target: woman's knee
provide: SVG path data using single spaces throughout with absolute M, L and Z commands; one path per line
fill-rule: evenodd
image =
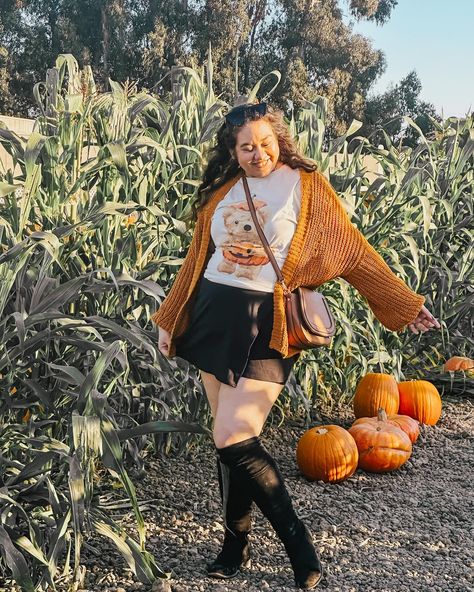
M 213 438 L 216 448 L 223 448 L 255 436 L 259 436 L 262 430 L 256 430 L 255 427 L 248 423 L 243 422 L 239 422 L 222 424 L 215 422 L 213 432 Z

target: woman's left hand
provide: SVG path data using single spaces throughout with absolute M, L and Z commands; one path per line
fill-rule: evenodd
M 441 326 L 435 317 L 429 312 L 427 308 L 423 305 L 418 315 L 408 326 L 413 333 L 418 334 L 420 331 L 424 333 L 433 327 L 440 328 Z

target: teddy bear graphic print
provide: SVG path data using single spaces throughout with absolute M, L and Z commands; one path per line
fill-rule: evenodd
M 218 283 L 267 292 L 273 292 L 276 279 L 276 274 L 262 244 L 248 206 L 242 181 L 240 179 L 217 205 L 211 224 L 211 236 L 216 248 L 209 261 L 204 274 L 205 279 Z M 248 177 L 249 188 L 256 211 L 257 217 L 279 266 L 283 267 L 297 224 L 301 202 L 300 176 L 298 171 L 282 165 L 264 178 Z

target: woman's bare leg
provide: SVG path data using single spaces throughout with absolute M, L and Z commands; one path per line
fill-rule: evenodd
M 218 404 L 218 396 L 219 390 L 222 384 L 214 375 L 204 371 L 200 370 L 201 380 L 204 386 L 207 398 L 211 409 L 211 413 L 214 420 L 215 420 L 217 414 Z
M 234 388 L 222 382 L 218 392 L 218 406 L 214 424 L 213 434 L 216 447 L 221 448 L 254 436 L 259 436 L 270 411 L 274 403 L 285 385 L 242 377 Z

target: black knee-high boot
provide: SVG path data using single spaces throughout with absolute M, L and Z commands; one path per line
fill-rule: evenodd
M 248 539 L 248 535 L 251 529 L 251 513 L 253 501 L 247 490 L 243 488 L 229 469 L 227 465 L 222 464 L 217 453 L 216 460 L 220 494 L 222 502 L 223 518 L 225 531 L 223 547 L 214 562 L 207 565 L 207 572 L 209 576 L 217 578 L 230 578 L 236 576 L 241 567 L 249 567 L 251 563 L 250 558 L 250 547 Z
M 284 545 L 294 572 L 296 585 L 304 589 L 314 588 L 320 580 L 322 575 L 322 570 L 318 555 L 314 547 L 309 530 L 297 516 L 277 464 L 263 446 L 257 436 L 217 450 L 221 460 L 230 470 L 242 484 L 246 486 L 256 504 L 271 523 L 277 534 Z

